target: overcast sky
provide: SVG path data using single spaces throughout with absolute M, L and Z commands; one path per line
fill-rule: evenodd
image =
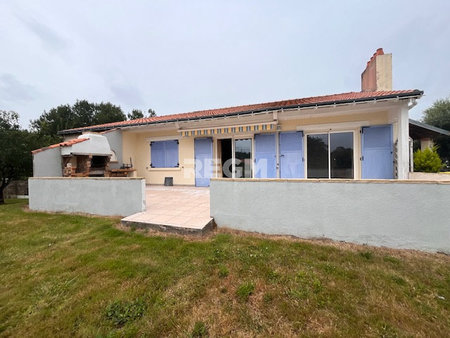
M 19 112 L 23 127 L 29 127 L 29 120 L 37 118 L 46 110 L 67 103 L 72 104 L 78 99 L 86 99 L 92 102 L 109 101 L 122 107 L 125 113 L 134 108 L 145 110 L 152 107 L 159 115 L 360 90 L 360 75 L 370 57 L 379 46 L 393 55 L 393 89 L 421 89 L 426 93 L 409 115 L 419 120 L 422 112 L 436 100 L 450 96 L 450 1 L 303 1 L 110 1 L 40 1 L 0 1 L 0 109 Z

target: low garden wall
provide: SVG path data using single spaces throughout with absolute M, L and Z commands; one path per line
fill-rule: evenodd
M 253 180 L 212 179 L 210 190 L 211 215 L 217 225 L 248 231 L 252 231 L 270 234 L 282 234 L 310 238 L 322 237 L 351 242 L 396 248 L 406 248 L 450 253 L 450 219 L 449 215 L 450 191 L 450 182 L 388 181 L 366 180 L 362 181 L 310 180 Z
M 6 188 L 4 191 L 4 197 L 9 199 L 14 198 L 26 198 L 28 195 L 28 184 L 27 180 L 15 180 L 17 181 L 12 181 Z
M 51 177 L 34 177 L 29 179 L 28 183 L 29 187 L 29 207 L 31 210 L 42 211 L 76 213 L 85 213 L 97 215 L 118 216 L 128 216 L 138 212 L 145 211 L 146 207 L 145 192 L 145 180 L 141 178 L 73 178 Z

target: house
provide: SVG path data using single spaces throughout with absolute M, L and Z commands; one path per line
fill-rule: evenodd
M 409 111 L 423 94 L 420 90 L 392 90 L 392 56 L 378 49 L 368 63 L 361 77 L 361 91 L 169 115 L 63 130 L 64 142 L 34 152 L 34 173 L 35 177 L 29 179 L 30 210 L 126 216 L 121 221 L 124 226 L 187 234 L 203 234 L 216 226 L 269 234 L 291 235 L 306 238 L 322 238 L 389 247 L 449 252 L 447 210 L 450 181 L 424 179 L 411 173 L 412 139 L 420 139 L 423 147 L 430 146 L 430 138 L 448 132 L 408 119 Z M 204 187 L 210 185 L 210 189 L 188 188 L 169 188 L 145 185 L 161 185 L 166 183 Z M 122 174 L 138 176 L 124 179 L 89 178 L 85 176 L 117 176 Z M 47 176 L 83 176 L 75 179 L 56 178 Z
M 392 54 L 385 54 L 381 48 L 374 53 L 361 76 L 361 91 L 256 104 L 137 119 L 60 131 L 67 143 L 86 134 L 104 133 L 109 139 L 111 150 L 115 153 L 116 168 L 133 166 L 137 176 L 145 178 L 147 184 L 163 184 L 170 177 L 175 185 L 208 186 L 211 177 L 254 178 L 357 179 L 408 179 L 410 168 L 410 158 L 409 111 L 423 94 L 421 90 L 392 90 Z

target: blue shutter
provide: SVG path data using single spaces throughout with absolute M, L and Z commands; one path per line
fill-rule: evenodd
M 195 182 L 196 186 L 203 187 L 208 187 L 210 184 L 210 179 L 212 176 L 212 138 L 197 138 L 194 140 L 195 162 Z
M 152 142 L 150 143 L 151 147 L 151 167 L 157 168 L 161 168 L 164 167 L 165 163 L 164 147 L 164 143 L 163 142 L 155 141 L 157 142 Z
M 284 132 L 280 133 L 280 178 L 304 178 L 303 144 L 303 132 L 299 131 L 300 132 Z
M 391 179 L 394 177 L 393 156 L 392 125 L 385 125 L 383 126 L 379 126 L 363 127 L 362 130 L 362 176 L 361 174 L 362 179 Z
M 276 147 L 275 134 L 256 134 L 255 137 L 255 178 L 276 178 Z
M 169 141 L 165 141 L 165 167 L 170 168 L 174 167 L 178 167 L 179 163 L 178 154 L 178 141 L 176 140 L 171 140 Z
M 151 166 L 155 168 L 165 168 L 178 167 L 179 163 L 178 154 L 178 140 L 170 140 L 168 141 L 151 141 Z

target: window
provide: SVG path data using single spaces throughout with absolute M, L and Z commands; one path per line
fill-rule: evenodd
M 151 168 L 171 168 L 179 166 L 178 153 L 178 140 L 170 140 L 166 141 L 153 141 L 150 143 L 151 151 Z
M 353 152 L 353 132 L 340 132 L 338 133 L 315 134 L 307 135 L 307 178 L 348 178 L 352 179 L 354 177 Z

